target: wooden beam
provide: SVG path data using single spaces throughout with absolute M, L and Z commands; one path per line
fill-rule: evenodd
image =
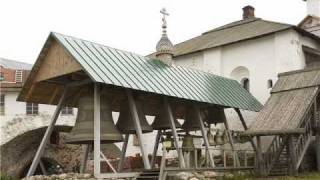
M 173 113 L 169 102 L 167 97 L 165 95 L 163 99 L 164 101 L 164 107 L 168 116 L 172 132 L 172 133 L 174 140 L 175 148 L 176 148 L 179 160 L 180 169 L 185 167 L 185 164 L 182 152 L 180 149 L 179 144 L 177 132 L 176 126 L 175 125 Z
M 94 86 L 94 174 L 96 178 L 101 173 L 100 164 L 101 166 L 100 149 L 101 151 L 100 145 L 101 141 L 100 140 L 101 131 L 100 120 L 100 85 L 97 83 L 95 83 Z
M 297 171 L 296 166 L 296 156 L 293 137 L 292 135 L 289 135 L 288 140 L 288 145 L 287 143 L 288 149 L 288 154 L 289 158 L 287 159 L 289 159 L 288 163 L 289 173 L 291 175 L 296 175 Z
M 91 145 L 82 145 L 83 154 L 81 166 L 80 173 L 84 173 L 86 169 L 87 161 L 90 148 Z
M 257 141 L 257 147 L 256 156 L 257 160 L 256 162 L 257 162 L 256 166 L 257 166 L 256 168 L 257 172 L 260 176 L 264 176 L 264 168 L 263 163 L 264 165 L 262 154 L 262 148 L 261 137 L 259 136 L 256 137 Z
M 125 137 L 122 147 L 122 152 L 118 166 L 118 172 L 121 172 L 123 168 L 123 164 L 125 160 L 125 157 L 128 144 L 129 136 L 129 134 L 126 134 Z
M 243 135 L 252 136 L 264 136 L 281 135 L 297 135 L 306 133 L 306 132 L 305 128 L 295 128 L 297 129 L 280 130 L 268 130 L 252 131 L 244 132 Z
M 241 112 L 238 108 L 234 108 L 234 109 L 237 113 L 244 129 L 245 131 L 248 130 L 248 127 L 245 121 Z M 255 152 L 256 150 L 256 146 L 254 142 L 252 137 L 250 137 L 250 142 L 252 146 L 252 147 L 254 150 Z
M 154 148 L 151 161 L 151 168 L 154 168 L 155 163 L 158 149 L 162 133 L 162 132 L 163 131 L 159 130 L 158 129 L 155 141 Z
M 142 137 L 142 129 L 141 127 L 139 118 L 135 101 L 133 97 L 132 92 L 130 89 L 126 89 L 126 93 L 128 97 L 129 105 L 130 110 L 132 118 L 134 122 L 134 127 L 135 125 L 136 132 L 140 146 L 140 148 L 145 169 L 151 169 L 151 168 L 147 153 L 144 147 Z
M 60 99 L 55 111 L 53 115 L 50 123 L 47 128 L 43 138 L 38 149 L 30 167 L 26 177 L 29 177 L 33 175 L 38 165 L 45 148 L 46 145 L 49 140 L 53 130 L 56 122 L 59 116 L 61 108 L 63 105 L 67 93 L 68 87 L 64 87 L 64 90 L 61 98 Z
M 212 167 L 215 167 L 214 159 L 213 158 L 212 153 L 210 153 L 209 148 L 210 144 L 209 146 L 208 136 L 207 138 L 207 132 L 205 128 L 204 123 L 199 109 L 195 104 L 194 107 L 195 112 L 197 115 L 198 120 L 200 127 L 203 139 L 204 139 L 204 143 L 205 143 L 206 150 L 208 153 L 210 163 Z
M 229 124 L 226 118 L 225 117 L 224 122 L 225 126 L 229 140 L 231 147 L 232 151 L 235 152 L 235 148 L 231 132 L 230 131 Z M 236 165 L 238 165 L 239 167 L 240 163 L 240 162 L 238 158 L 237 153 L 235 156 L 237 157 L 233 160 L 236 161 Z

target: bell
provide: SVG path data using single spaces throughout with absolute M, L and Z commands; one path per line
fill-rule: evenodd
M 186 112 L 185 121 L 183 125 L 182 124 L 182 129 L 186 130 L 187 131 L 191 131 L 200 130 L 200 126 L 197 115 L 194 111 L 193 108 L 188 108 Z
M 223 138 L 223 134 L 219 131 L 218 130 L 215 136 L 214 135 L 214 140 L 217 146 L 218 145 L 223 145 L 224 143 Z
M 184 138 L 183 137 L 182 147 L 183 147 L 185 151 L 192 150 L 188 148 L 193 148 L 195 147 L 193 142 L 193 138 L 188 132 Z
M 229 140 L 228 135 L 226 130 L 224 130 L 223 133 L 223 144 L 225 144 L 229 142 Z
M 205 120 L 208 124 L 212 124 L 223 123 L 225 122 L 226 118 L 223 108 L 219 107 L 210 107 L 206 109 L 208 110 L 207 111 L 206 115 Z
M 171 127 L 168 115 L 167 114 L 164 110 L 163 108 L 160 108 L 158 112 L 158 116 L 157 114 L 152 124 L 153 129 L 158 130 L 162 130 L 171 129 Z M 176 128 L 181 128 L 181 124 L 178 122 L 176 118 L 174 118 L 174 121 Z
M 216 146 L 216 142 L 215 141 L 214 136 L 211 132 L 211 131 L 210 129 L 207 133 L 207 135 L 208 141 L 210 146 Z
M 92 144 L 94 140 L 94 100 L 92 95 L 86 95 L 88 96 L 83 96 L 79 98 L 78 107 L 78 111 L 75 125 L 72 130 L 66 138 L 66 142 L 70 144 Z M 108 100 L 104 99 L 101 99 L 100 106 L 100 116 L 101 120 L 100 124 L 101 128 L 101 136 L 100 134 L 101 143 L 112 143 L 119 142 L 123 141 L 123 137 L 115 126 L 112 117 L 112 110 Z
M 120 108 L 120 113 L 119 118 L 116 125 L 120 132 L 124 134 L 136 134 L 136 130 L 135 128 L 134 121 L 132 118 L 128 102 L 125 102 L 124 104 L 123 102 Z M 152 132 L 153 130 L 151 126 L 149 125 L 143 112 L 142 105 L 140 101 L 136 101 L 136 106 L 141 128 L 142 129 L 142 133 Z
M 162 140 L 162 146 L 167 149 L 172 148 L 174 147 L 174 143 L 172 138 L 170 137 L 172 136 L 166 136 L 166 138 Z

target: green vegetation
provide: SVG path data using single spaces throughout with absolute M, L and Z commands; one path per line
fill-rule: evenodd
M 12 177 L 9 176 L 5 174 L 2 174 L 0 171 L 1 176 L 0 174 L 0 180 L 12 180 Z
M 224 176 L 223 177 L 224 180 L 320 180 L 320 172 L 314 172 L 312 173 L 300 174 L 297 176 L 292 176 L 276 177 L 258 178 L 253 176 L 252 174 L 244 173 L 240 173 L 228 174 Z

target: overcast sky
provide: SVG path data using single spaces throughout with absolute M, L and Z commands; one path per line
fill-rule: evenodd
M 255 7 L 256 16 L 264 19 L 291 24 L 298 24 L 306 15 L 306 3 L 302 0 L 0 0 L 0 57 L 31 63 L 34 63 L 50 31 L 54 31 L 107 45 L 113 47 L 137 53 L 143 55 L 147 55 L 155 50 L 155 46 L 161 35 L 161 15 L 159 12 L 162 7 L 166 7 L 170 15 L 168 18 L 168 34 L 171 41 L 175 44 L 201 34 L 201 33 L 216 27 L 242 18 L 242 7 L 249 4 Z

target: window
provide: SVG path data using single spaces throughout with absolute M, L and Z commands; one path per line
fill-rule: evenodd
M 5 96 L 6 95 L 2 94 L 0 96 L 0 115 L 5 115 Z
M 0 82 L 5 80 L 4 76 L 2 72 L 0 72 Z
M 267 83 L 268 88 L 272 88 L 273 86 L 273 82 L 270 78 Z
M 16 70 L 15 75 L 15 82 L 22 82 L 22 72 L 24 71 L 20 70 Z
M 28 103 L 27 101 L 26 106 L 26 114 L 29 115 L 37 115 L 38 113 L 39 107 L 38 109 L 38 104 L 34 103 Z
M 61 111 L 61 114 L 64 115 L 73 115 L 73 108 L 71 107 L 63 107 Z
M 244 89 L 246 89 L 248 92 L 250 90 L 250 86 L 249 79 L 247 78 L 243 78 L 241 81 L 241 83 Z

